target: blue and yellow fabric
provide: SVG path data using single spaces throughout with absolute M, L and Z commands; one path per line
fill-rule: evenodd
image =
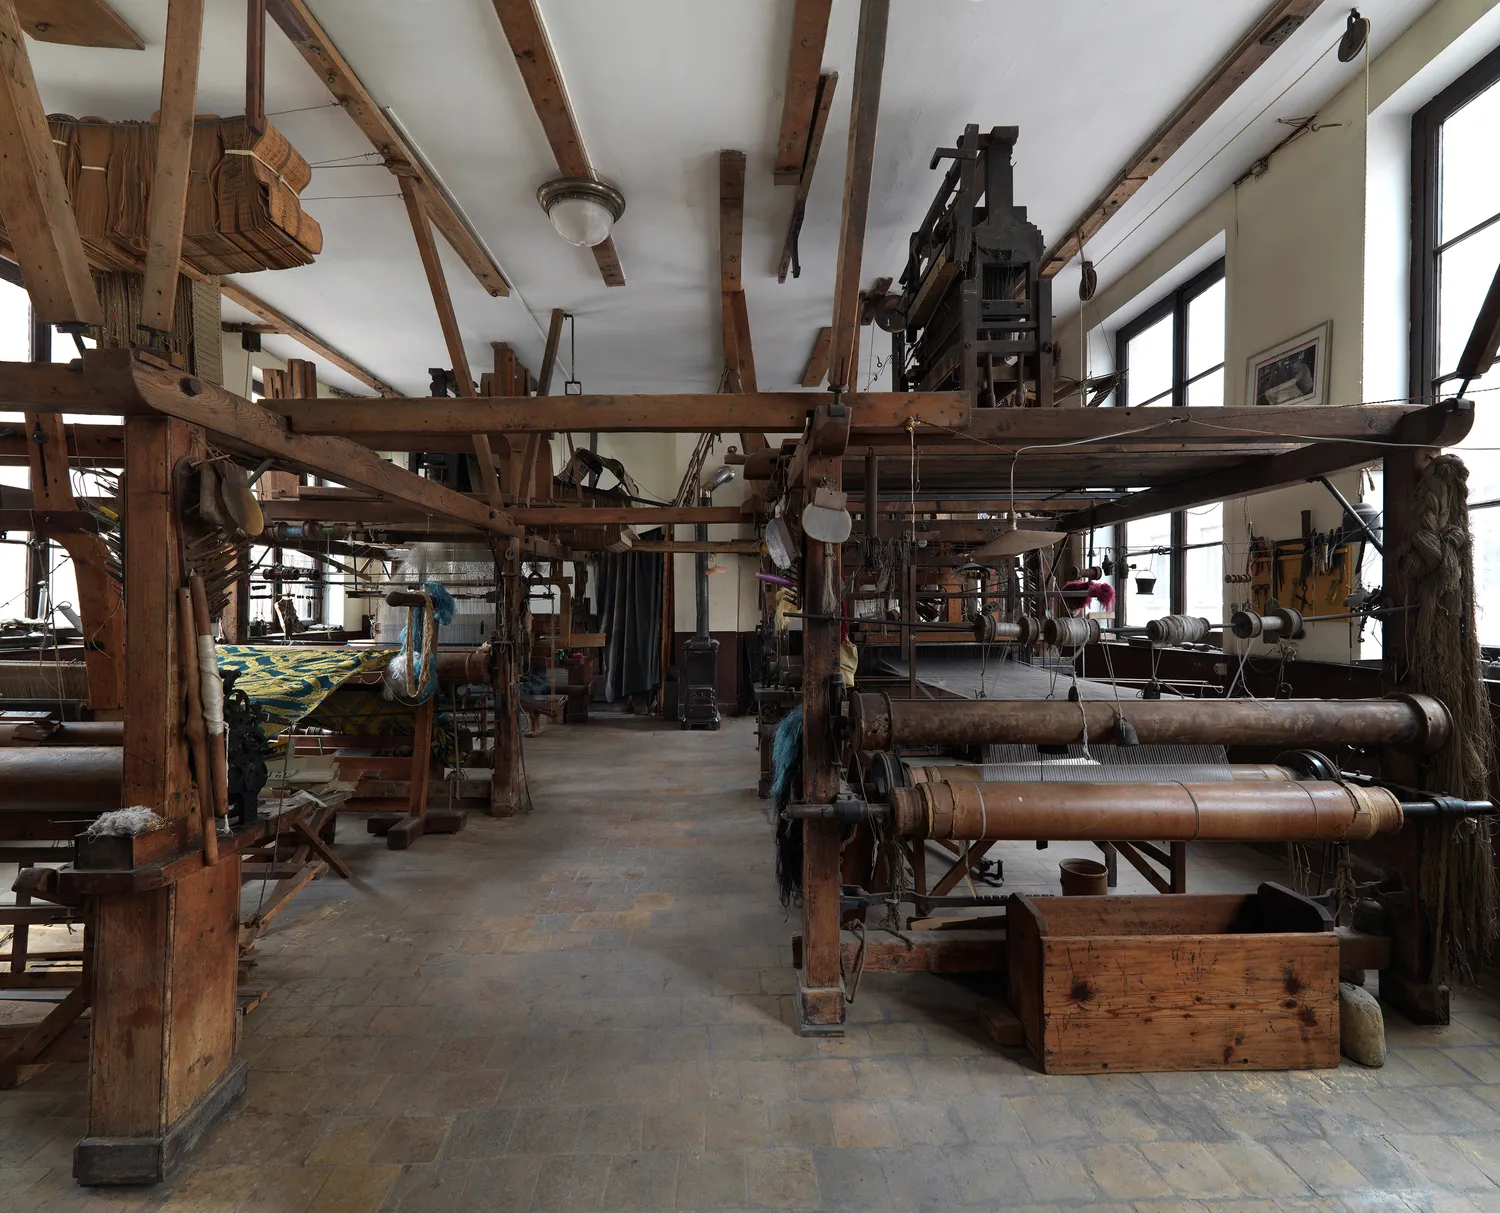
M 284 726 L 298 723 L 313 712 L 333 691 L 353 677 L 381 673 L 399 650 L 390 648 L 369 649 L 220 645 L 218 651 L 220 668 L 240 671 L 235 687 L 265 709 L 270 723 Z

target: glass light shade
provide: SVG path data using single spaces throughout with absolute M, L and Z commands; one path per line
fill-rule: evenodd
M 552 224 L 562 238 L 572 245 L 594 247 L 610 236 L 615 218 L 607 207 L 594 199 L 583 197 L 562 197 L 553 202 L 548 212 Z

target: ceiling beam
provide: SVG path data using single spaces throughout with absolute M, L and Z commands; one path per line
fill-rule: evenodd
M 405 470 L 350 439 L 295 433 L 282 415 L 206 381 L 163 370 L 137 359 L 131 351 L 100 350 L 87 353 L 83 375 L 103 394 L 118 401 L 125 412 L 157 412 L 204 427 L 218 445 L 240 453 L 264 453 L 288 465 L 407 502 L 489 533 L 512 535 L 519 533 L 515 522 L 502 511 Z M 296 401 L 283 401 L 287 407 L 318 407 Z
M 1277 47 L 1320 6 L 1323 0 L 1275 0 L 1239 41 L 1123 167 L 1100 196 L 1066 230 L 1065 235 L 1043 256 L 1041 276 L 1054 277 L 1131 197 L 1184 145 L 1272 55 Z
M 880 98 L 891 0 L 861 0 L 839 244 L 833 315 L 833 329 L 828 382 L 832 388 L 847 389 L 854 371 L 854 356 L 861 319 L 860 279 L 872 178 Z
M 273 306 L 229 279 L 221 279 L 218 284 L 224 298 L 248 310 L 263 322 L 266 330 L 290 337 L 306 348 L 383 396 L 397 395 L 396 389 L 325 342 L 309 330 Z
M 392 173 L 425 172 L 419 156 L 379 107 L 303 0 L 267 0 L 267 11 L 345 112 L 351 117 Z M 509 296 L 510 286 L 500 268 L 441 190 L 423 175 L 422 184 L 431 220 L 483 288 L 492 296 Z
M 800 380 L 801 386 L 814 388 L 822 386 L 827 374 L 832 341 L 832 328 L 828 326 L 820 328 Z
M 566 315 L 563 309 L 554 308 L 551 313 L 542 360 L 537 378 L 536 396 L 546 396 L 550 394 L 551 385 L 558 359 L 563 327 Z
M 401 190 L 451 363 L 458 397 L 471 398 L 475 396 L 473 377 L 444 273 L 433 236 L 425 204 L 425 196 L 413 178 L 402 175 L 399 180 Z M 472 442 L 490 504 L 498 509 L 503 505 L 495 457 L 487 436 L 481 433 L 473 433 Z
M 1103 527 L 1235 497 L 1246 496 L 1378 461 L 1391 449 L 1413 446 L 1448 447 L 1462 440 L 1473 426 L 1474 405 L 1468 400 L 1452 400 L 1406 412 L 1384 443 L 1355 441 L 1314 443 L 1289 452 L 1251 460 L 1123 497 L 1114 502 L 1064 515 L 1058 522 L 1059 529 L 1074 531 Z
M 587 154 L 552 47 L 535 0 L 493 0 L 493 4 L 561 174 L 565 177 L 593 179 L 596 175 Z M 591 249 L 606 286 L 624 286 L 625 278 L 612 238 L 608 238 Z
M 838 79 L 837 72 L 828 72 L 819 77 L 813 121 L 799 177 L 792 211 L 778 267 L 778 283 L 785 283 L 789 271 L 794 271 L 793 263 L 798 241 L 805 217 L 806 204 Z M 800 277 L 800 260 L 792 276 Z
M 459 402 L 445 397 L 347 401 L 326 399 L 311 403 L 275 400 L 272 407 L 287 417 L 293 433 L 358 435 L 362 441 L 378 443 L 385 434 L 510 434 L 556 432 L 592 432 L 703 433 L 706 421 L 718 432 L 800 433 L 810 412 L 826 399 L 822 394 L 796 391 L 749 394 L 595 395 L 553 397 L 542 407 L 532 398 L 479 397 Z M 846 396 L 854 430 L 902 430 L 909 418 L 946 427 L 962 427 L 972 413 L 961 393 L 873 393 Z M 67 411 L 88 411 L 72 406 Z
M 729 392 L 755 393 L 758 388 L 746 299 L 742 282 L 743 230 L 746 157 L 743 151 L 721 150 L 719 160 L 719 233 L 722 345 Z M 741 438 L 744 449 L 750 451 L 765 449 L 767 443 L 763 433 L 743 432 Z
M 0 164 L 0 208 L 38 320 L 47 323 L 103 323 L 103 315 L 33 72 L 13 0 L 0 0 Z
M 833 0 L 794 0 L 788 68 L 783 101 L 783 111 L 773 176 L 778 184 L 797 180 L 802 170 L 814 119 L 819 78 Z
M 205 0 L 169 0 L 154 170 L 149 199 L 146 254 L 140 327 L 163 341 L 171 331 L 176 304 L 187 203 Z
M 16 10 L 24 31 L 38 41 L 76 46 L 141 51 L 145 43 L 105 0 L 16 0 Z

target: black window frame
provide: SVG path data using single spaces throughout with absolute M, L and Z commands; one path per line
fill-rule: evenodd
M 1226 278 L 1226 258 L 1220 257 L 1115 332 L 1115 368 L 1121 373 L 1113 404 L 1117 407 L 1132 407 L 1129 397 L 1128 353 L 1130 341 L 1167 317 L 1173 317 L 1172 386 L 1138 407 L 1186 407 L 1189 386 L 1227 367 L 1227 342 L 1223 361 L 1190 377 L 1187 372 L 1188 346 L 1188 316 L 1191 303 Z M 1187 590 L 1186 561 L 1181 558 L 1187 541 L 1186 511 L 1171 512 L 1170 550 L 1167 554 L 1171 612 L 1186 613 Z M 1116 625 L 1123 626 L 1126 621 L 1126 595 L 1129 573 L 1123 554 L 1116 562 Z M 1114 550 L 1121 554 L 1128 551 L 1128 523 L 1114 527 Z
M 1435 403 L 1441 396 L 1442 383 L 1458 377 L 1452 374 L 1440 382 L 1438 360 L 1439 321 L 1439 254 L 1500 221 L 1500 209 L 1483 222 L 1439 244 L 1440 204 L 1441 127 L 1448 119 L 1500 81 L 1500 47 L 1496 48 L 1436 95 L 1413 115 L 1411 141 L 1410 311 L 1409 328 L 1409 395 L 1414 402 Z

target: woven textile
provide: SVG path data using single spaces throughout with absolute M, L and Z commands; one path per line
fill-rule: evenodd
M 269 722 L 282 725 L 297 723 L 314 711 L 334 690 L 352 677 L 381 672 L 399 650 L 391 648 L 369 649 L 219 645 L 218 652 L 221 668 L 241 671 L 235 687 L 267 710 Z

